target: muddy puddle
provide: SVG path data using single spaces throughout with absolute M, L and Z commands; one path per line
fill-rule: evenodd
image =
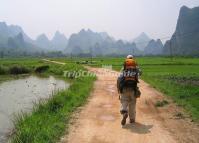
M 62 80 L 57 79 L 52 76 L 51 76 L 47 78 L 43 78 L 35 76 L 29 76 L 24 78 L 15 80 L 8 81 L 1 83 L 0 84 L 0 143 L 2 143 L 6 142 L 6 138 L 13 128 L 13 120 L 14 114 L 20 113 L 21 111 L 26 112 L 30 112 L 34 104 L 34 102 L 37 102 L 42 99 L 47 99 L 51 96 L 53 92 L 64 89 L 67 89 L 69 86 L 69 84 Z

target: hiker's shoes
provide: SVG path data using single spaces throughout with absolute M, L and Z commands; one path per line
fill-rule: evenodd
M 131 123 L 135 123 L 135 119 L 130 119 L 130 123 L 133 124 Z
M 122 119 L 121 124 L 123 127 L 126 123 L 126 120 L 128 116 L 128 114 L 126 113 L 123 114 L 123 119 Z

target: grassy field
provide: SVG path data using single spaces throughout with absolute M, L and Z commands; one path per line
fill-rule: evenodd
M 199 65 L 153 65 L 149 66 L 143 66 L 143 69 L 144 73 L 142 78 L 147 82 L 151 84 L 154 87 L 158 89 L 167 95 L 172 97 L 177 104 L 185 108 L 187 112 L 191 115 L 193 119 L 198 121 L 199 119 L 199 69 Z
M 25 113 L 18 116 L 15 120 L 15 130 L 10 140 L 14 143 L 41 143 L 46 142 L 50 143 L 57 142 L 64 133 L 67 132 L 69 122 L 71 115 L 77 108 L 85 103 L 88 96 L 92 88 L 93 83 L 96 77 L 83 77 L 75 78 L 72 76 L 68 77 L 63 77 L 63 71 L 69 71 L 86 70 L 80 65 L 78 65 L 69 61 L 66 65 L 59 65 L 45 62 L 39 59 L 5 59 L 0 61 L 1 70 L 0 77 L 1 78 L 0 82 L 3 82 L 5 80 L 9 80 L 15 78 L 19 78 L 21 74 L 39 74 L 44 76 L 53 75 L 64 80 L 69 81 L 71 84 L 68 90 L 63 90 L 57 93 L 51 98 L 46 102 L 40 102 L 39 104 L 35 105 L 31 114 L 27 114 Z
M 139 65 L 143 72 L 142 79 L 150 84 L 159 90 L 172 98 L 177 104 L 178 105 L 184 107 L 189 114 L 192 118 L 193 120 L 198 121 L 199 121 L 199 69 L 199 58 L 182 58 L 178 57 L 173 59 L 160 57 L 139 57 L 135 60 L 137 60 Z M 103 67 L 103 65 L 112 65 L 113 69 L 118 71 L 121 69 L 124 59 L 125 58 L 96 58 L 92 59 L 93 63 L 90 62 L 90 58 L 86 59 L 82 59 L 74 59 L 78 62 L 85 64 L 85 61 L 88 61 L 88 65 L 100 67 Z
M 63 78 L 63 71 L 67 70 L 68 71 L 83 69 L 82 65 L 88 65 L 97 67 L 101 67 L 104 65 L 111 65 L 114 70 L 120 70 L 123 64 L 124 58 L 93 58 L 91 63 L 90 58 L 81 58 L 65 59 L 52 59 L 54 60 L 64 62 L 67 64 L 65 66 L 48 63 L 38 59 L 8 59 L 0 60 L 0 82 L 20 76 L 21 73 L 36 74 L 37 68 L 49 66 L 49 68 L 39 73 L 46 76 L 53 75 L 68 81 L 69 80 L 71 81 L 71 85 L 69 89 L 58 93 L 46 103 L 41 103 L 35 106 L 35 107 L 30 115 L 25 114 L 16 118 L 16 131 L 12 138 L 14 142 L 57 142 L 61 136 L 67 129 L 71 115 L 75 109 L 85 103 L 93 84 L 95 77 Z M 172 98 L 178 105 L 183 107 L 195 121 L 199 121 L 199 58 L 174 58 L 171 60 L 170 58 L 148 57 L 143 57 L 139 58 L 136 58 L 143 72 L 143 74 L 141 78 L 156 88 Z M 17 70 L 12 67 L 18 67 Z

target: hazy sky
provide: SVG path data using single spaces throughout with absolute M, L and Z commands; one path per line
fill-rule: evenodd
M 0 0 L 0 21 L 4 21 L 10 24 L 20 25 L 24 30 L 30 37 L 35 38 L 39 34 L 46 33 L 49 38 L 51 38 L 56 30 L 63 32 L 68 38 L 72 33 L 77 32 L 83 28 L 89 28 L 93 30 L 98 32 L 105 31 L 114 37 L 128 40 L 132 39 L 138 35 L 142 32 L 146 33 L 153 38 L 157 38 L 161 37 L 170 36 L 174 32 L 180 7 L 184 5 L 191 7 L 199 6 L 199 0 Z

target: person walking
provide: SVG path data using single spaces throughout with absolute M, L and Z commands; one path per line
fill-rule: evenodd
M 141 93 L 138 87 L 137 88 L 138 78 L 139 73 L 141 73 L 135 60 L 132 55 L 128 55 L 124 63 L 124 67 L 119 77 L 118 76 L 117 85 L 118 91 L 120 95 L 119 99 L 120 99 L 121 104 L 121 108 L 120 112 L 122 115 L 121 125 L 123 126 L 126 124 L 126 120 L 128 117 L 129 115 L 130 123 L 135 123 L 136 113 L 136 99 L 140 97 Z

